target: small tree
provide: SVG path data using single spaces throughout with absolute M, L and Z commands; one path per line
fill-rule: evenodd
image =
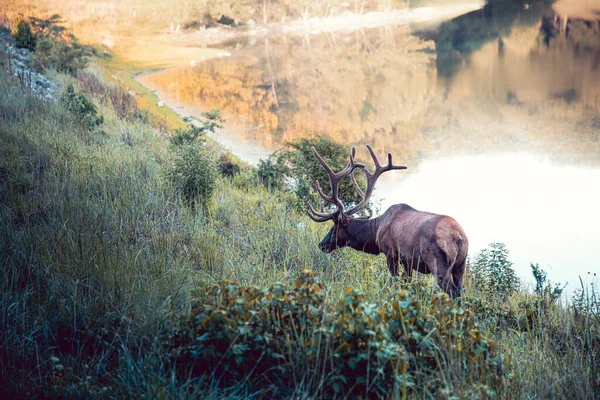
M 519 288 L 519 280 L 513 268 L 513 264 L 508 258 L 509 253 L 503 243 L 491 243 L 488 248 L 484 249 L 477 254 L 471 267 L 471 272 L 473 279 L 481 288 L 489 293 L 503 298 L 507 297 Z
M 17 47 L 27 49 L 31 51 L 35 50 L 36 41 L 36 37 L 33 32 L 31 28 L 31 24 L 24 19 L 20 17 L 18 17 L 13 24 L 13 27 L 11 33 L 15 39 Z
M 259 174 L 270 177 L 266 180 L 261 176 L 264 182 L 276 186 L 287 180 L 293 182 L 293 190 L 298 199 L 297 206 L 303 210 L 307 201 L 318 204 L 322 201 L 314 189 L 315 180 L 318 180 L 325 193 L 330 192 L 329 177 L 312 152 L 313 146 L 335 172 L 341 170 L 347 165 L 350 152 L 350 146 L 338 143 L 327 137 L 317 136 L 313 138 L 303 138 L 286 143 L 287 149 L 274 153 L 269 160 L 259 165 Z M 361 198 L 349 178 L 340 182 L 339 188 L 340 198 L 350 207 L 360 202 Z M 363 188 L 366 180 L 363 173 L 357 172 L 354 177 Z M 368 212 L 372 212 L 373 208 L 367 206 Z

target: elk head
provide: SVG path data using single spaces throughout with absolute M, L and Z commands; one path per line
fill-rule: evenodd
M 320 243 L 319 248 L 323 251 L 328 253 L 340 247 L 357 244 L 354 232 L 349 230 L 349 225 L 358 219 L 350 216 L 365 208 L 373 192 L 375 183 L 382 173 L 395 169 L 406 169 L 406 166 L 396 166 L 392 164 L 392 155 L 388 152 L 388 164 L 382 167 L 370 145 L 366 145 L 375 164 L 375 171 L 372 173 L 367 170 L 364 164 L 355 162 L 354 158 L 356 151 L 352 146 L 347 166 L 340 172 L 334 172 L 319 154 L 316 149 L 312 147 L 313 153 L 328 175 L 332 192 L 330 196 L 324 194 L 317 179 L 315 183 L 315 188 L 323 200 L 334 205 L 335 209 L 330 212 L 324 212 L 324 204 L 321 204 L 320 211 L 316 211 L 311 204 L 307 202 L 309 217 L 317 222 L 333 221 L 334 225 Z M 339 197 L 339 184 L 342 179 L 349 176 L 352 180 L 353 186 L 362 198 L 359 203 L 349 210 L 344 210 L 344 206 Z M 359 169 L 365 174 L 367 181 L 366 192 L 361 189 L 353 175 L 354 169 Z M 364 242 L 357 245 L 363 245 L 362 250 L 372 253 Z

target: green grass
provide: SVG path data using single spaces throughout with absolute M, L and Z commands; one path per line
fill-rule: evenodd
M 323 285 L 320 294 L 331 313 L 348 298 L 345 290 L 351 286 L 373 310 L 385 310 L 399 298 L 401 288 L 415 298 L 421 313 L 440 325 L 445 317 L 434 305 L 438 289 L 430 278 L 421 276 L 409 284 L 390 280 L 384 259 L 345 249 L 326 256 L 316 245 L 329 227 L 314 223 L 293 208 L 288 194 L 266 190 L 250 168 L 231 180 L 220 178 L 206 213 L 190 211 L 161 178 L 161 169 L 168 154 L 168 140 L 146 123 L 121 121 L 109 105 L 97 104 L 99 113 L 104 116 L 102 131 L 82 127 L 60 104 L 46 103 L 27 95 L 4 72 L 0 72 L 0 301 L 0 397 L 176 398 L 238 398 L 279 396 L 309 398 L 325 393 L 315 382 L 327 380 L 316 371 L 297 367 L 297 386 L 279 380 L 279 387 L 253 385 L 252 376 L 224 385 L 215 374 L 199 376 L 177 374 L 164 343 L 165 334 L 198 310 L 196 301 L 206 305 L 207 290 L 225 279 L 267 290 L 277 282 L 292 288 L 301 271 L 312 268 Z M 598 398 L 600 394 L 600 331 L 597 311 L 582 312 L 542 302 L 525 292 L 517 292 L 505 303 L 478 292 L 476 284 L 467 280 L 462 307 L 471 313 L 485 340 L 496 345 L 505 367 L 498 379 L 490 379 L 498 371 L 470 369 L 463 358 L 446 356 L 433 372 L 414 355 L 410 375 L 417 384 L 408 391 L 400 389 L 388 393 L 389 397 L 448 398 L 453 396 L 473 398 Z M 297 351 L 301 337 L 282 335 L 283 344 Z M 439 354 L 455 354 L 448 348 L 439 347 Z M 432 333 L 421 340 L 434 340 L 439 333 Z M 290 357 L 287 368 L 295 368 L 295 358 Z M 333 364 L 333 351 L 324 360 Z M 366 306 L 356 306 L 353 312 L 361 312 Z

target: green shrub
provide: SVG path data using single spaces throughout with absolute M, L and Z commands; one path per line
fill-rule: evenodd
M 268 188 L 279 189 L 283 188 L 284 177 L 284 173 L 281 166 L 271 157 L 266 160 L 260 160 L 258 165 L 257 174 L 264 186 Z
M 198 201 L 205 208 L 213 193 L 215 186 L 218 173 L 216 164 L 210 153 L 199 143 L 190 143 L 177 146 L 173 146 L 170 151 L 167 161 L 163 169 L 163 174 L 167 181 L 172 185 L 176 192 L 183 196 L 185 201 L 194 208 Z
M 213 110 L 201 114 L 202 118 L 195 123 L 190 118 L 183 119 L 188 123 L 188 127 L 185 129 L 176 129 L 175 133 L 171 138 L 171 144 L 176 145 L 183 145 L 195 142 L 204 143 L 206 134 L 213 133 L 218 129 L 223 128 L 224 119 L 222 117 L 219 110 Z
M 219 169 L 222 175 L 226 177 L 232 177 L 240 173 L 240 168 L 239 164 L 234 161 L 230 153 L 224 153 L 219 156 L 217 163 Z
M 17 47 L 27 49 L 31 51 L 35 49 L 37 39 L 32 30 L 31 24 L 22 18 L 18 17 L 13 24 L 13 27 L 11 33 L 15 39 Z
M 312 138 L 303 138 L 286 143 L 287 149 L 275 153 L 266 161 L 259 165 L 259 174 L 262 174 L 261 179 L 269 185 L 282 186 L 284 181 L 292 182 L 293 190 L 298 199 L 296 206 L 300 209 L 305 209 L 307 200 L 315 205 L 320 204 L 322 200 L 313 187 L 317 179 L 325 193 L 331 192 L 328 175 L 312 153 L 312 147 L 315 147 L 318 152 L 334 171 L 340 171 L 347 165 L 350 152 L 350 146 L 340 144 L 327 137 L 317 136 Z M 344 202 L 345 206 L 350 207 L 358 203 L 362 199 L 354 187 L 350 178 L 341 181 L 339 188 L 340 197 Z M 365 176 L 361 173 L 357 173 L 355 176 L 360 185 L 364 188 Z M 374 211 L 371 207 L 367 206 L 367 213 Z
M 181 379 L 199 375 L 217 381 L 225 387 L 244 379 L 256 390 L 276 385 L 285 388 L 301 381 L 308 393 L 320 393 L 322 397 L 386 397 L 414 395 L 426 385 L 434 397 L 455 393 L 452 383 L 444 381 L 445 369 L 453 369 L 453 374 L 477 377 L 477 387 L 497 384 L 502 380 L 503 368 L 494 343 L 482 333 L 470 312 L 458 307 L 446 295 L 436 294 L 423 301 L 404 291 L 394 294 L 385 307 L 378 308 L 367 302 L 365 295 L 353 289 L 348 289 L 344 297 L 336 304 L 328 300 L 313 271 L 303 271 L 293 289 L 277 284 L 265 289 L 241 286 L 232 281 L 226 281 L 205 291 L 188 315 L 174 318 L 173 326 L 161 339 Z M 277 393 L 277 397 L 285 397 L 291 393 Z
M 504 299 L 519 288 L 519 280 L 513 268 L 513 264 L 508 258 L 509 253 L 503 243 L 491 243 L 488 247 L 479 252 L 470 266 L 470 272 L 474 282 L 474 285 L 489 294 L 497 296 Z
M 76 117 L 77 121 L 81 123 L 86 129 L 93 129 L 103 124 L 103 116 L 98 116 L 97 107 L 82 93 L 76 93 L 73 85 L 69 85 L 66 90 L 62 94 L 60 100 L 68 111 Z

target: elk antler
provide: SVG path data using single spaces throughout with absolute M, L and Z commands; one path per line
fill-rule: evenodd
M 373 150 L 370 145 L 366 146 L 370 153 L 375 165 L 375 171 L 372 173 L 368 171 L 364 165 L 360 169 L 365 175 L 367 179 L 367 185 L 366 192 L 363 192 L 356 181 L 353 174 L 351 176 L 354 187 L 362 198 L 361 202 L 344 214 L 351 215 L 359 211 L 364 208 L 373 192 L 375 183 L 381 174 L 387 171 L 396 169 L 398 170 L 407 169 L 407 166 L 396 166 L 392 164 L 392 157 L 391 153 L 388 153 L 388 164 L 383 167 L 379 164 L 378 160 Z
M 316 149 L 312 146 L 312 152 L 323 167 L 326 173 L 328 174 L 332 191 L 331 196 L 325 195 L 320 186 L 318 180 L 315 181 L 315 187 L 320 196 L 327 202 L 333 203 L 336 207 L 336 210 L 329 212 L 324 212 L 324 205 L 321 203 L 320 211 L 316 211 L 311 204 L 307 202 L 308 209 L 307 213 L 310 218 L 317 222 L 324 222 L 333 219 L 341 212 L 343 212 L 343 204 L 339 198 L 339 182 L 345 177 L 349 175 L 351 176 L 354 169 L 359 168 L 364 169 L 365 165 L 361 163 L 356 163 L 354 159 L 356 149 L 352 147 L 347 165 L 342 171 L 335 173 L 318 153 Z

